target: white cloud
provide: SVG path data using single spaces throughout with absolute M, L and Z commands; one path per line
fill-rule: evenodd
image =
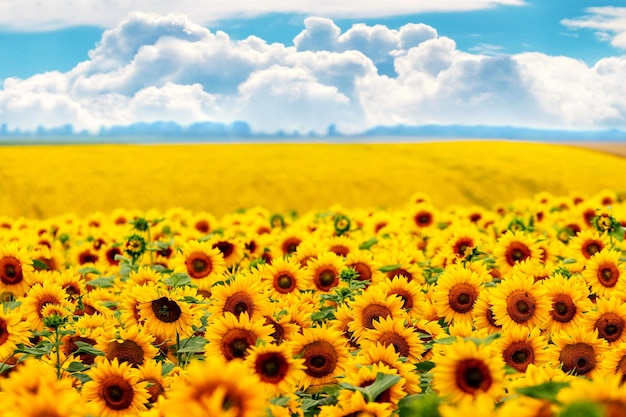
M 602 40 L 609 41 L 614 47 L 621 48 L 626 48 L 626 7 L 619 7 L 607 6 L 605 7 L 591 7 L 586 9 L 587 15 L 573 19 L 564 19 L 561 23 L 570 28 L 575 29 L 590 29 L 596 31 L 596 35 Z
M 21 0 L 0 0 L 0 28 L 31 31 L 56 29 L 61 27 L 81 25 L 92 25 L 104 27 L 113 27 L 130 12 L 139 10 L 161 14 L 180 13 L 189 15 L 201 24 L 208 24 L 224 18 L 256 16 L 269 13 L 293 13 L 334 17 L 368 18 L 386 16 L 393 16 L 429 12 L 463 11 L 490 8 L 502 5 L 507 6 L 524 6 L 524 0 L 422 0 L 418 1 L 394 0 L 354 0 L 332 1 L 306 0 L 269 0 L 252 2 L 245 0 L 214 0 L 202 2 L 195 0 L 178 0 L 174 2 L 167 0 Z
M 89 55 L 88 59 L 66 73 L 54 72 L 39 74 L 24 80 L 7 78 L 0 89 L 0 126 L 6 124 L 8 129 L 35 130 L 39 125 L 49 128 L 72 124 L 77 132 L 84 129 L 97 132 L 100 128 L 142 122 L 173 121 L 183 125 L 205 121 L 229 123 L 240 120 L 248 123 L 253 131 L 267 133 L 300 131 L 323 133 L 332 123 L 342 132 L 358 132 L 383 124 L 438 124 L 501 125 L 550 128 L 626 128 L 626 88 L 622 80 L 626 67 L 626 57 L 604 58 L 591 67 L 579 60 L 536 53 L 490 55 L 458 50 L 453 39 L 437 35 L 435 28 L 417 23 L 394 30 L 384 26 L 356 25 L 342 33 L 332 20 L 325 18 L 309 18 L 292 46 L 276 43 L 270 44 L 256 36 L 234 42 L 226 33 L 210 31 L 181 14 L 160 15 L 143 13 L 133 13 L 104 34 L 100 43 Z M 390 72 L 380 72 L 381 59 L 392 68 Z

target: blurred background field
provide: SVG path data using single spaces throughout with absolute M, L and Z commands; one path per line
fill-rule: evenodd
M 181 207 L 197 212 L 209 212 L 219 217 L 238 209 L 260 206 L 277 213 L 325 209 L 337 204 L 347 208 L 396 208 L 404 206 L 415 192 L 428 194 L 436 206 L 464 205 L 489 207 L 522 198 L 529 198 L 543 190 L 561 197 L 574 192 L 587 195 L 607 189 L 626 191 L 626 158 L 600 150 L 563 145 L 498 141 L 460 141 L 451 142 L 384 144 L 235 144 L 153 145 L 57 145 L 9 146 L 0 147 L 0 216 L 36 218 L 46 218 L 71 213 L 83 216 L 98 211 L 107 213 L 117 208 L 148 210 Z

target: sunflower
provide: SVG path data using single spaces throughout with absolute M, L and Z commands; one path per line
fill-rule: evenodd
M 601 366 L 602 370 L 602 374 L 607 375 L 617 374 L 622 378 L 622 382 L 626 382 L 626 342 L 613 343 L 602 359 Z
M 307 264 L 306 268 L 309 272 L 314 286 L 319 292 L 327 292 L 341 284 L 340 278 L 340 274 L 344 267 L 343 258 L 336 254 L 331 252 L 326 252 L 319 255 L 316 259 L 310 260 Z
M 503 394 L 504 364 L 500 356 L 496 354 L 495 346 L 482 344 L 478 345 L 472 341 L 467 341 L 463 339 L 457 339 L 454 343 L 447 345 L 442 345 L 436 350 L 432 360 L 436 364 L 432 371 L 433 378 L 432 386 L 440 395 L 448 398 L 449 402 L 454 403 L 466 400 L 471 400 L 480 395 L 487 395 L 496 400 Z
M 449 232 L 450 236 L 440 249 L 436 257 L 441 260 L 438 264 L 442 265 L 453 264 L 468 260 L 479 248 L 482 244 L 483 237 L 476 227 L 464 226 L 452 226 Z
M 82 275 L 73 267 L 49 276 L 63 288 L 67 294 L 69 300 L 77 300 L 87 293 L 85 282 Z
M 375 382 L 378 374 L 389 375 L 399 375 L 396 369 L 381 363 L 377 363 L 370 366 L 364 366 L 360 367 L 353 372 L 349 372 L 341 382 L 357 387 L 366 388 Z M 399 400 L 407 396 L 407 393 L 404 388 L 406 381 L 401 377 L 396 383 L 381 393 L 376 397 L 372 399 L 373 402 L 382 403 L 387 403 L 391 405 L 393 409 L 396 409 Z M 340 389 L 337 399 L 340 404 L 344 404 L 349 403 L 351 396 L 354 395 L 354 391 Z
M 503 332 L 502 337 L 495 342 L 501 354 L 503 361 L 509 366 L 519 372 L 525 372 L 527 368 L 530 364 L 538 365 L 546 362 L 548 358 L 547 353 L 548 341 L 542 334 L 539 328 L 535 327 L 531 329 L 524 327 L 512 327 Z
M 626 305 L 622 299 L 618 297 L 613 296 L 609 298 L 600 297 L 596 299 L 594 310 L 589 309 L 585 315 L 585 328 L 589 331 L 597 330 L 599 337 L 606 340 L 610 346 L 614 346 L 626 341 Z
M 533 259 L 540 259 L 541 254 L 534 238 L 530 235 L 524 232 L 512 232 L 508 231 L 498 239 L 492 254 L 496 260 L 496 265 L 504 276 L 511 271 L 515 265 L 523 261 Z
M 547 400 L 543 399 L 538 399 L 526 396 L 510 397 L 504 402 L 498 412 L 498 417 L 554 417 L 558 415 L 558 407 Z
M 137 367 L 137 376 L 139 382 L 147 382 L 146 388 L 150 396 L 148 400 L 148 404 L 156 404 L 159 398 L 163 398 L 171 383 L 172 383 L 173 377 L 164 375 L 163 362 L 151 359 L 145 361 L 143 364 Z
M 226 268 L 223 254 L 217 249 L 212 247 L 210 242 L 187 241 L 181 248 L 181 252 L 176 255 L 172 261 L 172 265 L 175 272 L 187 273 L 195 285 L 201 290 L 210 290 L 211 286 L 220 279 Z
M 126 283 L 127 286 L 133 286 L 156 285 L 163 279 L 162 275 L 152 268 L 148 266 L 141 266 L 135 272 L 134 270 L 129 273 L 128 281 L 127 279 Z
M 358 251 L 358 245 L 354 238 L 344 235 L 339 236 L 333 236 L 328 238 L 323 241 L 324 250 L 328 252 L 333 253 L 343 258 L 347 257 L 351 253 Z
M 301 326 L 297 324 L 300 320 L 296 318 L 298 310 L 297 311 L 297 306 L 283 306 L 276 303 L 271 307 L 273 308 L 272 315 L 265 315 L 265 323 L 273 327 L 273 332 L 269 335 L 273 338 L 273 343 L 279 345 L 286 341 L 291 340 L 291 335 L 301 330 Z
M 385 274 L 387 278 L 392 279 L 397 276 L 401 276 L 406 278 L 410 281 L 415 281 L 422 285 L 425 281 L 421 269 L 414 258 L 415 254 L 406 250 L 402 252 L 395 250 L 391 250 L 389 251 L 381 252 L 381 254 L 375 257 L 375 261 L 379 264 L 384 265 L 378 269 Z
M 400 356 L 408 359 L 409 363 L 416 363 L 421 361 L 421 356 L 424 352 L 424 348 L 422 344 L 418 333 L 413 326 L 408 325 L 405 321 L 397 319 L 395 320 L 391 317 L 387 317 L 373 323 L 374 329 L 369 329 L 365 331 L 360 339 L 362 349 L 367 349 L 367 346 L 373 343 L 379 343 L 385 346 L 391 345 Z
M 346 364 L 348 357 L 348 348 L 345 340 L 341 332 L 323 325 L 324 326 L 307 328 L 303 329 L 302 333 L 294 335 L 292 342 L 293 350 L 297 356 L 304 359 L 305 372 L 306 376 L 299 382 L 300 386 L 304 389 L 315 386 L 336 382 L 336 377 L 341 374 Z
M 551 309 L 549 312 L 548 320 L 543 327 L 548 330 L 566 330 L 572 327 L 578 327 L 583 319 L 585 313 L 591 309 L 592 304 L 589 298 L 589 290 L 584 280 L 577 276 L 573 276 L 569 279 L 559 274 L 556 274 L 551 277 L 540 282 L 546 291 L 546 297 L 551 303 Z
M 556 398 L 563 405 L 562 409 L 567 411 L 567 407 L 582 402 L 589 402 L 598 406 L 602 416 L 611 417 L 618 417 L 626 415 L 626 386 L 619 375 L 611 375 L 604 378 L 598 379 L 594 379 L 578 378 L 571 381 L 569 386 L 559 391 Z M 568 415 L 574 415 L 574 413 L 568 413 Z
M 163 341 L 174 340 L 178 337 L 183 338 L 191 336 L 194 332 L 194 327 L 200 327 L 200 318 L 191 307 L 190 304 L 184 301 L 186 295 L 184 289 L 180 287 L 168 292 L 154 287 L 144 287 L 144 292 L 139 299 L 140 303 L 139 308 L 140 321 L 143 321 L 146 331 L 150 333 Z
M 585 329 L 577 328 L 573 328 L 566 331 L 562 330 L 552 334 L 552 340 L 553 344 L 549 348 L 550 360 L 556 364 L 561 364 L 564 372 L 580 376 L 584 375 L 588 377 L 592 377 L 597 373 L 598 369 L 599 358 L 608 349 L 608 344 L 606 340 L 598 338 L 598 331 L 589 332 Z
M 479 275 L 461 265 L 449 265 L 439 277 L 432 297 L 438 316 L 442 318 L 447 322 L 467 321 L 471 322 L 473 317 L 472 312 L 476 301 L 482 288 L 483 280 Z
M 236 358 L 245 358 L 250 352 L 250 348 L 254 346 L 260 341 L 270 343 L 274 328 L 266 323 L 264 318 L 260 318 L 252 320 L 248 314 L 244 312 L 237 316 L 232 313 L 228 312 L 222 316 L 214 318 L 207 327 L 205 335 L 208 342 L 205 347 L 205 353 L 208 358 L 213 356 L 220 357 L 227 361 L 230 361 Z
M 345 259 L 345 266 L 348 268 L 352 268 L 358 275 L 357 279 L 360 281 L 364 281 L 370 283 L 375 283 L 385 278 L 385 277 L 378 269 L 380 265 L 373 260 L 373 257 L 370 251 L 362 250 L 356 250 L 358 251 L 353 251 L 348 254 Z
M 24 320 L 22 312 L 19 308 L 11 310 L 5 305 L 0 310 L 0 361 L 3 361 L 7 358 L 12 355 L 18 344 L 22 343 L 29 344 L 28 337 L 30 328 L 28 323 Z
M 305 377 L 304 368 L 304 359 L 300 358 L 294 358 L 291 346 L 287 344 L 278 345 L 270 344 L 261 344 L 251 347 L 248 356 L 244 359 L 254 374 L 258 376 L 264 389 L 272 396 L 284 395 L 295 392 L 298 384 Z
M 22 307 L 24 315 L 33 329 L 40 330 L 44 328 L 43 317 L 43 308 L 49 304 L 53 304 L 68 310 L 74 310 L 71 303 L 67 299 L 67 294 L 60 285 L 52 281 L 46 281 L 42 284 L 35 284 L 28 292 L 23 302 Z
M 146 284 L 145 286 L 135 285 L 128 285 L 121 291 L 119 297 L 120 301 L 117 307 L 120 322 L 125 326 L 129 326 L 133 325 L 142 327 L 145 320 L 141 318 L 140 311 L 143 296 L 148 292 L 159 291 L 155 284 Z
M 185 369 L 185 373 L 177 380 L 172 383 L 166 398 L 160 405 L 161 415 L 173 417 L 235 416 L 240 417 L 255 417 L 264 415 L 266 404 L 266 393 L 258 389 L 260 382 L 259 378 L 251 373 L 247 365 L 240 361 L 234 361 L 226 362 L 216 357 L 209 357 L 204 361 L 194 361 Z
M 291 293 L 297 293 L 310 288 L 310 283 L 311 279 L 309 273 L 306 269 L 302 268 L 299 262 L 293 259 L 288 259 L 276 258 L 270 265 L 264 264 L 259 271 L 260 275 L 260 279 L 269 284 L 270 292 L 270 297 L 275 298 L 280 298 Z
M 134 367 L 140 366 L 147 360 L 155 358 L 158 355 L 159 351 L 153 344 L 155 340 L 154 336 L 142 329 L 136 326 L 128 326 L 124 328 L 112 328 L 106 333 L 97 338 L 96 348 L 102 351 L 106 355 L 96 358 L 96 362 L 103 360 L 110 360 L 117 359 L 119 363 L 128 363 Z
M 242 261 L 244 253 L 244 242 L 237 238 L 233 237 L 227 237 L 219 235 L 216 235 L 205 242 L 210 245 L 210 247 L 219 251 L 222 255 L 226 267 L 230 268 Z
M 147 388 L 147 382 L 139 382 L 137 371 L 128 363 L 119 363 L 116 358 L 112 361 L 102 362 L 86 371 L 91 380 L 83 384 L 82 394 L 86 401 L 93 403 L 98 409 L 98 415 L 109 417 L 124 416 L 145 410 L 150 397 Z
M 608 297 L 613 294 L 622 297 L 626 296 L 626 280 L 622 277 L 626 276 L 626 271 L 623 264 L 620 260 L 621 252 L 616 250 L 604 249 L 599 252 L 591 256 L 587 261 L 582 274 L 594 293 L 599 296 Z
M 407 223 L 406 227 L 410 230 L 425 230 L 429 231 L 435 228 L 439 220 L 438 219 L 440 215 L 433 205 L 426 202 L 412 204 L 408 209 Z
M 425 297 L 421 285 L 414 281 L 410 281 L 404 277 L 397 276 L 393 279 L 387 278 L 378 284 L 379 291 L 387 296 L 387 297 L 395 295 L 401 298 L 403 303 L 402 307 L 411 318 L 419 318 L 422 314 L 422 307 L 425 301 Z
M 320 411 L 317 417 L 347 417 L 356 416 L 379 417 L 391 417 L 393 413 L 390 403 L 366 402 L 361 392 L 355 392 L 349 399 L 339 405 L 325 405 L 320 407 Z
M 491 301 L 491 297 L 492 287 L 488 287 L 483 289 L 476 300 L 473 311 L 474 327 L 478 330 L 486 330 L 489 334 L 498 332 L 502 330 L 502 325 L 496 323 L 495 317 L 493 314 L 493 307 Z
M 533 277 L 515 273 L 499 283 L 497 287 L 492 290 L 490 294 L 490 299 L 493 304 L 492 311 L 498 325 L 502 325 L 505 329 L 513 325 L 517 325 L 531 327 L 539 326 L 547 321 L 550 308 L 550 302 L 545 296 L 545 289 L 541 286 L 540 282 L 535 283 Z
M 583 230 L 574 237 L 570 239 L 566 253 L 569 257 L 575 259 L 577 262 L 567 266 L 574 272 L 580 272 L 585 265 L 586 261 L 609 246 L 609 241 L 607 237 L 594 230 Z
M 0 293 L 11 293 L 13 296 L 20 297 L 24 295 L 30 287 L 34 270 L 33 269 L 31 260 L 28 256 L 25 249 L 18 249 L 15 244 L 10 243 L 0 246 Z
M 373 329 L 375 321 L 388 317 L 395 319 L 406 316 L 406 313 L 402 310 L 403 300 L 397 295 L 387 296 L 375 287 L 370 287 L 354 298 L 354 300 L 348 303 L 353 312 L 353 319 L 348 325 L 349 330 L 357 339 L 368 329 Z
M 211 299 L 213 301 L 212 305 L 208 308 L 208 312 L 214 315 L 222 315 L 226 313 L 231 313 L 237 316 L 246 311 L 252 320 L 268 315 L 271 310 L 271 306 L 267 297 L 264 293 L 264 286 L 255 276 L 247 274 L 237 274 L 234 279 L 223 285 L 213 287 Z

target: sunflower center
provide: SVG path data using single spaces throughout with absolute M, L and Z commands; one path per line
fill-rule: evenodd
M 363 281 L 370 281 L 372 277 L 372 272 L 369 266 L 366 264 L 362 262 L 356 262 L 356 263 L 346 266 L 353 268 L 358 274 L 358 280 Z
M 431 213 L 423 211 L 421 211 L 414 216 L 415 223 L 420 227 L 425 227 L 430 225 L 433 221 L 433 217 Z
M 222 338 L 221 343 L 221 349 L 223 354 L 227 361 L 237 358 L 242 358 L 246 356 L 248 348 L 256 343 L 257 339 L 257 335 L 253 332 L 245 329 L 236 328 L 227 331 Z
M 471 311 L 478 296 L 478 293 L 475 287 L 467 283 L 460 283 L 453 286 L 450 290 L 448 296 L 449 307 L 456 312 L 462 314 Z
M 594 255 L 602 250 L 603 245 L 599 242 L 595 241 L 590 241 L 592 242 L 586 242 L 582 247 L 582 251 L 584 256 L 588 259 Z
M 620 274 L 618 269 L 616 265 L 610 263 L 601 266 L 598 270 L 597 276 L 598 276 L 600 284 L 606 287 L 613 287 L 617 284 Z
M 167 323 L 171 323 L 175 322 L 181 317 L 182 311 L 179 305 L 173 300 L 171 300 L 166 297 L 162 297 L 156 300 L 153 300 L 151 304 L 152 310 L 158 320 Z
M 584 375 L 596 368 L 596 356 L 593 347 L 585 343 L 580 342 L 578 343 L 572 344 L 565 346 L 562 350 L 559 358 L 563 366 L 562 368 L 564 372 L 572 372 L 576 375 Z
M 391 312 L 386 306 L 375 304 L 370 304 L 363 309 L 363 313 L 362 324 L 365 328 L 372 329 L 374 328 L 373 323 L 376 319 L 377 322 L 380 318 L 385 318 L 390 316 Z
M 110 360 L 117 358 L 120 363 L 127 362 L 136 367 L 144 363 L 144 351 L 135 341 L 127 339 L 120 342 L 114 341 L 109 343 L 106 356 Z
M 485 312 L 485 317 L 488 323 L 494 327 L 497 328 L 502 328 L 502 325 L 498 325 L 496 322 L 496 319 L 491 308 L 487 308 Z
M 326 291 L 331 288 L 336 286 L 338 283 L 337 276 L 334 271 L 329 269 L 325 269 L 317 275 L 315 281 L 319 289 Z
M 8 331 L 8 325 L 6 321 L 1 318 L 0 319 L 0 346 L 4 344 L 6 342 L 10 335 Z
M 226 259 L 233 254 L 235 250 L 235 246 L 230 242 L 226 241 L 221 241 L 212 245 L 213 248 L 217 248 L 222 254 L 224 258 L 225 259 Z
M 43 316 L 43 308 L 48 305 L 53 304 L 58 304 L 61 302 L 55 296 L 47 294 L 45 294 L 38 300 L 37 309 L 37 313 L 40 318 L 44 317 Z
M 149 379 L 144 380 L 148 382 L 147 390 L 150 395 L 148 402 L 152 404 L 157 403 L 158 397 L 165 394 L 165 389 L 157 380 L 149 378 Z
M 268 324 L 272 326 L 274 330 L 270 335 L 273 339 L 274 341 L 277 345 L 282 343 L 285 337 L 285 331 L 281 325 L 270 317 L 265 317 L 265 324 Z
M 412 309 L 413 305 L 413 298 L 411 294 L 406 291 L 400 290 L 395 290 L 392 292 L 390 292 L 390 295 L 395 295 L 401 298 L 403 303 L 403 304 L 402 308 L 408 310 Z
M 315 341 L 303 347 L 303 356 L 305 360 L 305 373 L 310 376 L 316 378 L 322 378 L 332 374 L 336 367 L 338 360 L 338 355 L 334 347 L 329 343 L 325 341 Z
M 93 346 L 96 344 L 96 341 L 90 338 L 85 337 L 77 335 L 72 335 L 74 336 L 69 336 L 63 340 L 64 343 L 63 348 L 63 352 L 65 355 L 69 355 L 77 351 L 78 349 L 77 341 L 83 342 Z M 80 353 L 79 356 L 81 362 L 86 365 L 91 365 L 94 363 L 96 356 L 95 354 L 87 353 Z
M 510 318 L 517 323 L 524 323 L 531 319 L 535 312 L 535 307 L 534 298 L 526 292 L 522 290 L 516 290 L 507 297 L 507 312 Z
M 130 407 L 133 401 L 134 391 L 130 383 L 120 376 L 113 376 L 108 378 L 101 383 L 99 392 L 100 396 L 108 408 L 114 410 L 124 410 Z
M 531 253 L 530 249 L 524 243 L 520 242 L 512 242 L 507 249 L 505 255 L 506 260 L 509 265 L 512 266 L 530 257 Z
M 483 361 L 473 358 L 469 358 L 461 361 L 457 366 L 455 372 L 455 383 L 463 392 L 474 395 L 478 390 L 486 391 L 492 386 L 492 378 L 488 367 Z
M 296 284 L 295 280 L 290 274 L 283 273 L 275 278 L 275 287 L 278 292 L 283 293 L 289 293 L 295 288 Z
M 464 257 L 467 253 L 473 246 L 473 240 L 469 238 L 462 238 L 464 239 L 459 239 L 455 244 L 453 249 L 454 253 L 462 257 Z
M 298 238 L 292 237 L 285 240 L 282 245 L 282 249 L 284 254 L 290 254 L 296 252 L 297 249 L 301 242 L 302 241 Z
M 503 360 L 511 367 L 520 372 L 525 372 L 528 365 L 534 362 L 534 350 L 531 345 L 523 341 L 518 341 L 510 344 L 503 352 Z
M 552 309 L 550 313 L 553 319 L 558 322 L 565 323 L 569 322 L 576 316 L 577 310 L 576 304 L 573 301 L 569 295 L 564 294 L 560 294 L 553 297 Z
M 392 279 L 397 276 L 400 276 L 405 278 L 409 281 L 413 280 L 412 279 L 412 274 L 405 269 L 403 268 L 397 268 L 390 271 L 386 274 L 388 278 Z
M 247 312 L 251 316 L 254 311 L 254 302 L 252 298 L 248 293 L 244 292 L 238 292 L 228 297 L 224 305 L 223 310 L 225 312 L 230 312 L 239 317 L 241 313 Z
M 210 258 L 207 254 L 200 252 L 194 252 L 185 258 L 185 263 L 187 271 L 190 277 L 194 279 L 198 279 L 203 278 L 207 276 L 211 273 L 212 269 L 212 262 Z
M 384 345 L 385 347 L 391 345 L 393 346 L 395 351 L 402 357 L 408 357 L 410 353 L 410 348 L 406 339 L 400 335 L 396 333 L 392 332 L 385 332 L 379 337 L 378 342 Z
M 90 252 L 89 250 L 85 250 L 78 255 L 78 263 L 81 265 L 89 263 L 96 263 L 98 260 L 98 255 Z
M 289 369 L 289 365 L 286 359 L 280 353 L 270 352 L 258 356 L 255 362 L 255 367 L 256 373 L 260 376 L 262 381 L 276 384 L 283 380 L 287 374 Z
M 626 324 L 625 320 L 617 314 L 610 312 L 602 314 L 595 324 L 595 327 L 598 331 L 598 337 L 606 339 L 610 343 L 615 341 L 619 339 L 623 332 L 624 328 Z
M 20 261 L 16 258 L 11 256 L 7 256 L 0 259 L 0 281 L 6 285 L 13 285 L 17 284 L 22 281 L 23 275 Z

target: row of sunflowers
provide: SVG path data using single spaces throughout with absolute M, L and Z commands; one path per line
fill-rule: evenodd
M 494 208 L 454 207 L 442 210 L 434 206 L 427 195 L 417 193 L 399 210 L 331 208 L 324 212 L 274 215 L 261 208 L 237 211 L 219 219 L 208 213 L 195 213 L 182 209 L 144 212 L 121 210 L 82 217 L 69 215 L 43 220 L 0 218 L 0 399 L 4 416 L 319 416 L 457 416 L 469 412 L 482 416 L 626 416 L 626 274 L 623 242 L 626 222 L 626 197 L 610 190 L 588 196 L 577 194 L 559 196 L 543 193 Z

